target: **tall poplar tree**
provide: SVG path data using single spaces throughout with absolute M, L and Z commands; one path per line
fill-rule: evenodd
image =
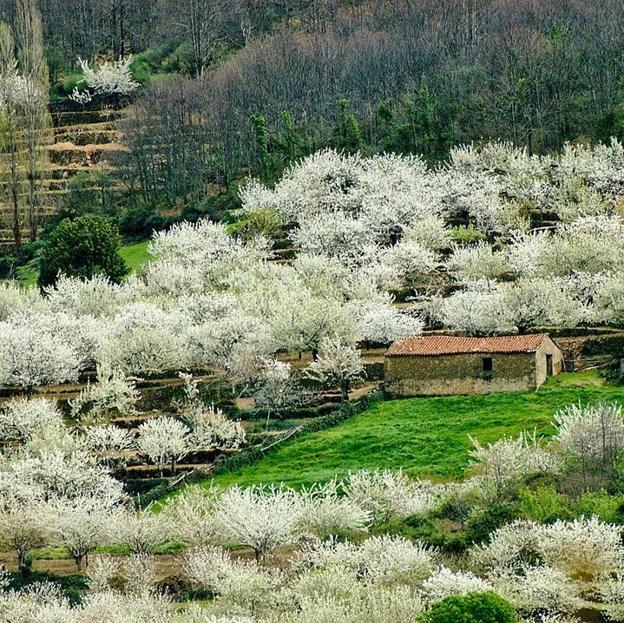
M 0 179 L 2 183 L 2 194 L 9 207 L 10 223 L 13 234 L 14 246 L 18 251 L 21 245 L 21 213 L 20 198 L 23 182 L 23 148 L 21 144 L 20 127 L 21 106 L 24 96 L 24 82 L 17 73 L 17 65 L 14 53 L 14 40 L 10 26 L 5 23 L 0 23 Z
M 36 0 L 17 0 L 16 7 L 15 28 L 18 64 L 21 74 L 28 79 L 29 94 L 24 106 L 21 117 L 26 161 L 28 190 L 27 195 L 27 210 L 28 224 L 31 240 L 36 240 L 41 210 L 41 192 L 43 177 L 47 160 L 47 147 L 49 143 L 51 122 L 48 109 L 49 99 L 49 74 L 45 55 L 41 14 Z

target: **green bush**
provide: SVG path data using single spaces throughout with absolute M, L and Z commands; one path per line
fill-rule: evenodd
M 190 74 L 193 64 L 193 53 L 191 43 L 184 42 L 182 43 L 162 61 L 161 66 L 164 71 L 168 73 L 173 73 Z
M 169 221 L 154 209 L 146 205 L 140 205 L 129 207 L 122 211 L 119 217 L 119 228 L 121 233 L 126 237 L 138 239 L 147 238 L 151 236 L 154 231 L 162 230 L 169 225 Z
M 609 381 L 620 385 L 624 385 L 624 353 L 611 357 L 610 361 L 600 371 L 602 376 Z
M 72 71 L 63 77 L 60 83 L 60 88 L 61 94 L 68 96 L 73 92 L 74 88 L 78 86 L 84 78 L 82 71 Z
M 96 216 L 83 216 L 73 220 L 65 219 L 52 231 L 44 242 L 40 260 L 39 286 L 44 287 L 54 284 L 60 274 L 87 279 L 99 274 L 104 275 L 116 283 L 129 271 L 119 252 L 121 241 L 118 230 L 108 218 Z
M 521 517 L 543 523 L 549 523 L 559 519 L 572 519 L 574 515 L 569 499 L 564 495 L 557 492 L 553 486 L 539 487 L 535 489 L 524 489 L 519 492 L 519 508 Z
M 471 223 L 469 226 L 460 226 L 454 227 L 451 231 L 451 236 L 454 242 L 468 244 L 477 242 L 484 239 L 485 237 L 483 233 L 475 228 Z
M 515 623 L 518 619 L 512 606 L 505 600 L 494 592 L 485 592 L 481 593 L 469 593 L 464 596 L 451 596 L 436 603 L 422 618 L 423 623 Z
M 597 128 L 597 136 L 600 141 L 607 143 L 610 141 L 611 137 L 617 138 L 620 142 L 624 141 L 624 103 L 620 102 L 607 112 L 599 121 Z
M 245 239 L 252 239 L 258 235 L 263 235 L 269 238 L 276 238 L 285 235 L 284 224 L 284 219 L 277 213 L 273 210 L 267 208 L 253 213 L 247 214 L 236 223 L 229 227 L 230 233 L 237 234 Z
M 518 518 L 519 511 L 516 505 L 499 503 L 494 502 L 485 508 L 477 510 L 468 519 L 465 524 L 466 536 L 468 543 L 480 543 L 486 541 L 491 533 L 503 525 L 512 521 Z
M 142 58 L 138 56 L 135 56 L 130 65 L 130 69 L 134 80 L 144 87 L 149 86 L 152 76 L 152 67 L 146 58 Z
M 393 519 L 373 529 L 375 534 L 388 534 L 401 536 L 408 539 L 422 542 L 437 548 L 446 553 L 458 554 L 463 552 L 469 547 L 465 531 L 451 531 L 443 529 L 441 522 L 417 514 L 403 519 Z
M 12 249 L 4 249 L 0 251 L 0 279 L 5 279 L 10 278 L 13 274 L 18 262 L 18 258 L 14 255 Z
M 602 521 L 609 523 L 620 524 L 624 524 L 624 495 L 611 495 L 607 492 L 603 490 L 595 492 L 587 492 L 581 495 L 573 504 L 576 515 L 589 517 L 595 514 Z

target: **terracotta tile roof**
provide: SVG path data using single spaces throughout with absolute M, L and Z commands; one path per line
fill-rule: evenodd
M 400 339 L 393 343 L 387 352 L 386 356 L 420 356 L 477 353 L 526 353 L 535 352 L 540 346 L 543 340 L 548 336 L 544 334 L 532 334 L 530 335 L 516 335 L 496 337 L 463 337 L 443 335 L 417 336 L 412 336 Z

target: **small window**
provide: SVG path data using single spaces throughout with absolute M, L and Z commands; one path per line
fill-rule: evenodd
M 553 374 L 553 355 L 551 354 L 546 354 L 546 362 L 547 376 L 552 376 Z
M 483 379 L 487 380 L 491 380 L 493 377 L 493 359 L 488 357 L 482 359 L 482 375 Z

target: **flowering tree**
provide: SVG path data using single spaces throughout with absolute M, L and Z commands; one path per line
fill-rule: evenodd
M 572 405 L 556 413 L 554 417 L 557 430 L 555 440 L 565 457 L 577 465 L 586 483 L 593 474 L 613 475 L 624 447 L 624 419 L 621 408 L 617 405 L 600 404 L 593 406 Z
M 254 401 L 256 406 L 267 410 L 266 425 L 268 429 L 269 419 L 272 413 L 278 412 L 296 404 L 302 397 L 302 392 L 298 386 L 292 374 L 292 368 L 290 364 L 276 359 L 264 359 L 256 380 L 256 387 L 254 393 Z
M 308 377 L 322 384 L 332 386 L 339 386 L 341 394 L 341 399 L 346 402 L 349 398 L 349 392 L 352 382 L 363 378 L 364 371 L 359 352 L 354 346 L 343 343 L 337 340 L 328 340 L 323 345 L 321 353 L 317 361 L 312 362 L 306 371 Z
M 24 576 L 29 572 L 31 563 L 30 554 L 35 548 L 45 545 L 49 537 L 48 527 L 44 520 L 41 506 L 38 500 L 17 500 L 8 498 L 0 501 L 0 537 L 3 543 L 17 555 L 17 561 L 18 571 Z
M 113 518 L 116 522 L 113 531 L 116 541 L 127 546 L 135 556 L 145 556 L 153 554 L 155 550 L 166 542 L 172 537 L 174 530 L 167 514 L 155 514 L 152 509 L 148 508 L 138 512 L 133 511 L 119 512 Z
M 535 475 L 556 473 L 559 469 L 557 458 L 551 453 L 541 447 L 535 433 L 531 434 L 525 432 L 514 438 L 503 438 L 485 447 L 481 446 L 477 440 L 471 437 L 474 447 L 472 454 L 477 463 L 480 472 L 485 482 L 494 486 L 498 493 L 502 494 L 506 486 Z
M 81 82 L 85 88 L 81 90 L 77 85 L 69 98 L 80 104 L 89 104 L 95 96 L 104 97 L 112 97 L 118 100 L 123 96 L 129 96 L 141 86 L 133 79 L 131 69 L 132 57 L 110 62 L 105 62 L 96 68 L 92 68 L 87 60 L 78 59 L 84 76 Z
M 88 564 L 88 554 L 97 546 L 107 544 L 114 539 L 112 528 L 116 523 L 113 518 L 116 511 L 113 500 L 109 500 L 96 497 L 86 497 L 82 496 L 71 500 L 59 500 L 49 503 L 45 510 L 45 516 L 53 541 L 67 548 L 80 571 L 83 561 Z
M 189 452 L 189 437 L 191 432 L 189 428 L 177 419 L 166 416 L 148 420 L 138 427 L 137 448 L 139 453 L 147 457 L 151 462 L 155 464 L 162 477 L 165 466 L 170 463 L 172 473 L 175 473 L 176 463 Z
M 204 547 L 216 543 L 219 537 L 218 526 L 214 518 L 214 511 L 222 491 L 213 487 L 207 488 L 191 486 L 167 505 L 163 512 L 169 514 L 171 518 L 170 523 L 176 536 L 181 539 L 187 544 L 194 547 Z
M 135 413 L 135 405 L 140 398 L 140 394 L 136 387 L 136 380 L 128 377 L 122 372 L 115 369 L 108 369 L 103 366 L 98 366 L 97 372 L 98 378 L 98 383 L 93 385 L 90 382 L 70 404 L 72 416 L 83 421 L 98 422 L 111 416 L 111 414 L 128 415 Z
M 508 332 L 512 327 L 511 321 L 505 317 L 501 290 L 495 287 L 491 288 L 485 282 L 478 282 L 470 285 L 467 289 L 459 291 L 441 300 L 440 318 L 443 324 L 451 328 L 463 330 L 472 335 L 483 335 Z
M 85 439 L 87 447 L 94 453 L 99 462 L 111 468 L 127 465 L 127 458 L 125 453 L 134 447 L 134 438 L 131 432 L 114 425 L 105 425 L 89 427 L 85 432 Z
M 14 442 L 23 443 L 29 442 L 38 433 L 47 428 L 58 430 L 63 427 L 62 415 L 53 402 L 42 398 L 34 398 L 30 399 L 15 399 L 5 403 L 0 411 L 0 443 L 5 444 Z
M 353 501 L 362 508 L 370 512 L 375 522 L 383 523 L 394 517 L 405 517 L 411 515 L 424 513 L 432 509 L 436 501 L 436 494 L 426 482 L 410 480 L 403 472 L 393 472 L 389 470 L 369 472 L 364 469 L 350 474 L 341 485 L 347 497 Z
M 226 551 L 214 548 L 191 549 L 185 557 L 185 571 L 188 577 L 196 584 L 215 593 L 218 597 L 218 601 L 231 607 L 241 608 L 246 612 L 255 614 L 267 609 L 272 601 L 277 601 L 272 596 L 280 589 L 280 572 L 261 567 L 257 561 L 233 561 Z
M 296 536 L 301 512 L 299 497 L 292 491 L 284 489 L 250 487 L 246 488 L 233 487 L 220 496 L 215 507 L 214 518 L 216 529 L 220 537 L 227 543 L 232 542 L 252 548 L 257 560 L 262 560 L 276 547 L 292 543 Z
M 0 324 L 0 330 L 5 337 L 0 344 L 0 384 L 21 386 L 30 391 L 37 385 L 77 381 L 79 362 L 76 353 L 70 345 L 55 338 L 42 326 L 34 326 L 24 321 L 18 323 L 6 322 Z
M 338 482 L 332 481 L 326 485 L 314 487 L 304 493 L 302 501 L 301 520 L 303 529 L 310 532 L 322 539 L 333 537 L 345 537 L 360 533 L 365 532 L 372 520 L 372 512 L 361 507 L 353 498 L 340 496 Z

